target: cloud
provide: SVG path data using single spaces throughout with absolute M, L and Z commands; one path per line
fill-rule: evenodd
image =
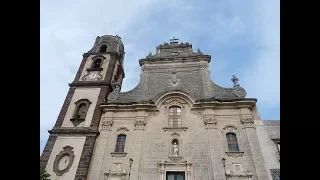
M 248 90 L 251 96 L 255 97 L 259 97 L 259 105 L 265 105 L 268 107 L 279 107 L 280 103 L 280 17 L 280 5 L 279 1 L 273 0 L 269 1 L 262 1 L 265 3 L 256 4 L 256 8 L 261 10 L 257 15 L 255 20 L 258 27 L 257 39 L 260 39 L 256 49 L 257 51 L 255 59 L 257 59 L 253 63 L 246 68 L 247 70 L 244 74 L 244 83 Z
M 126 53 L 124 62 L 126 77 L 123 83 L 122 91 L 129 91 L 138 84 L 140 76 L 140 67 L 137 60 L 146 56 L 151 50 L 154 54 L 156 46 L 175 36 L 184 42 L 192 43 L 195 51 L 198 47 L 203 52 L 212 56 L 212 60 L 210 65 L 211 77 L 215 82 L 226 87 L 231 87 L 231 75 L 236 74 L 240 80 L 240 84 L 248 91 L 248 97 L 257 97 L 262 119 L 279 118 L 279 53 L 279 28 L 279 2 L 275 0 L 263 1 L 238 1 L 230 0 L 218 1 L 192 0 L 186 1 L 178 0 L 174 1 L 164 0 L 144 0 L 128 1 L 124 0 L 110 1 L 99 0 L 93 1 L 80 0 L 76 2 L 69 0 L 58 0 L 54 1 L 42 0 L 40 11 L 40 127 L 40 152 L 42 150 L 48 137 L 47 131 L 53 127 L 57 118 L 69 88 L 68 83 L 72 82 L 82 59 L 82 54 L 90 50 L 96 37 L 108 34 L 121 36 L 124 44 Z
M 118 34 L 122 36 L 129 35 L 130 29 L 127 28 L 144 17 L 152 8 L 151 7 L 157 4 L 157 1 L 151 0 L 138 0 L 130 2 L 123 0 L 116 1 L 111 3 L 107 1 L 77 1 L 77 3 L 70 1 L 42 1 L 40 13 L 41 17 L 40 34 L 40 123 L 40 138 L 41 144 L 40 151 L 44 147 L 43 143 L 48 138 L 48 134 L 47 130 L 51 129 L 54 125 L 57 117 L 69 88 L 68 83 L 72 82 L 82 58 L 82 54 L 90 50 L 93 45 L 96 36 L 100 36 L 106 34 Z M 136 51 L 136 44 L 132 44 L 132 49 L 128 51 L 128 57 L 132 61 L 143 54 L 131 53 Z M 141 30 L 141 34 L 136 34 L 136 39 L 143 35 Z M 126 59 L 126 65 L 130 67 L 130 62 Z M 133 74 L 130 70 L 126 72 L 129 76 Z M 130 47 L 130 43 L 124 43 Z

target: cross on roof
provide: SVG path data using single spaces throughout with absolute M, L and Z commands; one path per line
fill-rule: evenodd
M 232 79 L 230 80 L 235 84 L 233 85 L 237 85 L 239 80 L 235 75 L 232 75 Z
M 170 43 L 171 42 L 175 41 L 180 40 L 174 37 L 172 38 L 174 39 L 170 39 Z

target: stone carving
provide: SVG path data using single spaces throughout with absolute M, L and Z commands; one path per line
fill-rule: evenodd
M 198 48 L 197 53 L 201 55 L 203 54 L 200 50 L 200 48 Z
M 229 124 L 230 125 L 226 125 L 223 129 L 225 133 L 232 132 L 236 133 L 237 127 L 233 125 Z
M 113 121 L 112 120 L 110 121 L 103 121 L 102 124 L 102 129 L 106 129 L 111 130 L 112 124 L 113 126 Z
M 240 120 L 243 124 L 245 128 L 254 128 L 254 121 L 252 116 L 244 116 L 246 117 L 241 117 Z
M 270 169 L 272 177 L 273 180 L 280 180 L 280 169 Z
M 191 112 L 190 110 L 191 114 L 198 116 L 200 118 L 202 114 L 202 111 L 200 110 L 191 110 Z
M 175 132 L 170 135 L 174 137 L 179 137 L 180 135 L 181 134 Z
M 173 144 L 173 156 L 176 157 L 178 156 L 179 149 L 177 144 L 175 141 Z
M 127 153 L 123 152 L 111 152 L 111 156 L 117 158 L 125 157 Z
M 231 81 L 232 81 L 234 85 L 233 92 L 236 96 L 240 98 L 244 98 L 246 95 L 247 94 L 244 88 L 240 87 L 239 82 L 238 84 L 239 79 L 234 75 L 232 75 L 232 77 Z
M 148 115 L 148 120 L 149 120 L 153 117 L 158 115 L 160 113 L 158 112 L 149 112 Z
M 61 176 L 65 173 L 69 171 L 73 163 L 75 155 L 74 154 L 73 147 L 69 146 L 65 146 L 61 152 L 56 156 L 53 166 L 53 171 L 58 175 L 56 176 Z
M 120 178 L 121 180 L 125 180 L 125 178 L 127 174 L 126 170 L 121 168 L 121 166 L 120 168 L 121 163 L 114 163 L 113 166 L 113 168 L 108 170 L 109 171 L 105 173 L 105 176 L 108 176 L 104 179 L 108 179 L 110 177 L 116 178 Z
M 136 119 L 134 125 L 135 123 L 135 130 L 141 129 L 142 130 L 143 130 L 145 126 L 147 123 L 148 122 L 144 119 Z
M 237 158 L 238 157 L 242 157 L 244 153 L 245 152 L 224 152 L 228 155 L 226 156 Z
M 244 98 L 245 97 L 247 93 L 246 93 L 245 89 L 239 86 L 235 86 L 233 89 L 233 93 L 238 97 L 240 98 Z
M 210 115 L 205 115 L 203 116 L 204 122 L 207 128 L 215 128 L 216 124 L 217 124 L 217 120 L 214 116 L 214 114 Z
M 173 169 L 177 169 L 185 170 L 186 172 L 186 176 L 185 178 L 189 180 L 190 179 L 191 179 L 192 168 L 192 164 L 190 163 L 185 159 L 182 157 L 178 156 L 176 157 L 168 157 L 168 159 L 162 159 L 158 162 L 158 166 L 159 166 L 158 170 L 160 174 L 160 180 L 164 180 L 166 179 L 165 172 Z
M 125 127 L 119 127 L 117 130 L 117 132 L 121 133 L 125 133 L 125 132 L 129 131 L 129 129 Z
M 116 84 L 115 86 L 115 90 L 114 88 L 113 90 L 108 96 L 108 101 L 114 101 L 118 99 L 120 91 L 120 86 Z
M 171 74 L 169 80 L 172 84 L 172 85 L 176 85 L 178 81 L 179 82 L 180 81 L 180 77 L 175 73 L 177 72 L 172 72 L 172 76 Z
M 172 157 L 167 157 L 171 160 L 169 161 L 177 162 L 182 160 L 184 158 L 179 156 L 174 156 Z
M 122 83 L 123 75 L 121 72 L 120 76 L 119 76 L 117 81 L 114 80 L 114 78 L 111 82 L 111 85 L 113 89 L 116 89 L 118 85 L 120 90 L 120 88 Z
M 173 98 L 169 99 L 162 103 L 165 105 L 167 106 L 165 107 L 170 106 L 172 106 L 177 105 L 175 106 L 180 106 L 184 107 L 185 103 L 186 104 L 188 103 L 184 100 L 179 98 Z

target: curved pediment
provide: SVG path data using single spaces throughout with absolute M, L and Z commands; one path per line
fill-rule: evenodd
M 177 44 L 177 42 L 172 42 L 169 44 L 167 43 L 158 47 L 156 55 L 149 54 L 146 59 L 139 60 L 141 67 L 141 72 L 139 84 L 132 90 L 127 92 L 121 92 L 117 89 L 109 95 L 110 97 L 108 103 L 121 104 L 132 104 L 140 102 L 157 102 L 165 93 L 180 92 L 186 96 L 187 96 L 191 103 L 192 103 L 198 100 L 213 99 L 221 99 L 232 100 L 245 98 L 247 92 L 238 83 L 238 78 L 233 75 L 231 80 L 234 86 L 231 88 L 224 88 L 214 83 L 210 78 L 209 64 L 210 60 L 210 56 L 203 53 L 199 50 L 194 54 L 191 44 Z M 173 51 L 179 54 L 180 50 L 183 55 L 172 55 Z

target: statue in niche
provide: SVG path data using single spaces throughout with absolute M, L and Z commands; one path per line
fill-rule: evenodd
M 173 156 L 178 156 L 178 146 L 176 142 L 174 142 L 173 145 Z

